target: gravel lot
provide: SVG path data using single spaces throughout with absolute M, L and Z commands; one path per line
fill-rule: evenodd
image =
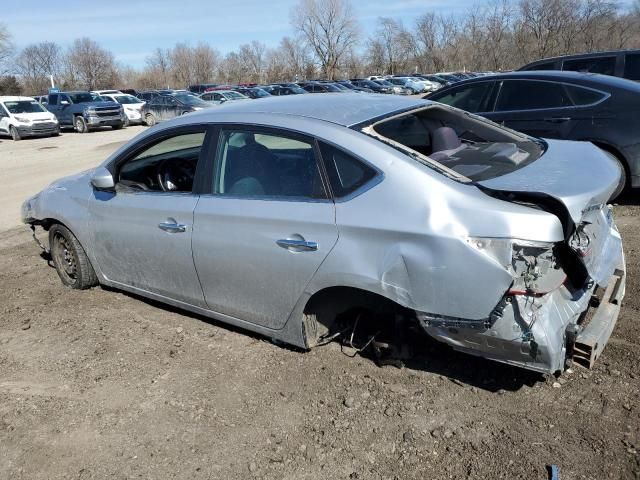
M 79 135 L 68 133 L 59 138 L 0 142 L 0 166 L 5 180 L 0 200 L 0 311 L 0 479 L 11 479 L 385 479 L 466 478 L 477 479 L 547 479 L 545 464 L 558 464 L 562 479 L 640 479 L 640 365 L 638 315 L 640 308 L 638 260 L 640 253 L 640 207 L 632 203 L 615 207 L 615 214 L 625 242 L 629 274 L 626 301 L 614 335 L 593 371 L 575 368 L 557 380 L 459 354 L 419 337 L 413 358 L 402 368 L 377 366 L 370 358 L 344 356 L 336 343 L 306 353 L 281 347 L 252 334 L 126 294 L 99 288 L 81 292 L 65 289 L 23 227 L 18 226 L 20 202 L 57 177 L 96 165 L 121 143 L 141 131 L 141 127 Z

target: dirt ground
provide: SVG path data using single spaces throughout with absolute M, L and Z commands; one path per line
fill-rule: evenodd
M 558 464 L 561 479 L 640 479 L 640 395 L 639 307 L 640 206 L 616 206 L 615 214 L 625 242 L 628 265 L 627 297 L 614 334 L 593 371 L 575 367 L 558 380 L 460 354 L 419 338 L 421 346 L 403 368 L 379 367 L 369 358 L 345 356 L 335 342 L 307 353 L 279 346 L 247 332 L 119 292 L 98 288 L 80 292 L 63 288 L 55 272 L 42 258 L 25 228 L 16 227 L 0 232 L 0 479 L 404 479 L 548 479 L 545 465 Z M 0 163 L 5 150 L 0 144 Z

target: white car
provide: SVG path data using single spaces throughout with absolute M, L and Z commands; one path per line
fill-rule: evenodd
M 57 118 L 32 97 L 14 96 L 0 96 L 0 134 L 10 135 L 16 141 L 28 136 L 57 136 L 60 132 L 60 127 Z
M 126 125 L 133 124 L 142 124 L 143 120 L 141 112 L 142 107 L 145 103 L 145 101 L 131 95 L 122 93 L 108 94 L 101 93 L 100 96 L 104 98 L 118 103 L 122 105 L 126 116 Z

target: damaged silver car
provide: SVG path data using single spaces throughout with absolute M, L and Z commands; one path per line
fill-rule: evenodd
M 183 116 L 148 130 L 119 149 L 95 170 L 57 181 L 23 204 L 23 222 L 49 230 L 49 251 L 63 284 L 80 289 L 100 284 L 132 292 L 220 320 L 307 349 L 330 338 L 333 319 L 341 313 L 360 307 L 394 310 L 411 315 L 430 336 L 464 352 L 542 372 L 561 372 L 571 360 L 590 367 L 603 350 L 615 325 L 625 289 L 625 265 L 620 236 L 606 202 L 621 188 L 620 164 L 592 144 L 531 138 L 472 115 L 437 103 L 395 96 L 327 94 L 266 99 L 260 102 L 244 102 Z

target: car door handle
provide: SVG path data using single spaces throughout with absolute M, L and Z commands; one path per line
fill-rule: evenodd
M 179 224 L 175 222 L 163 222 L 158 225 L 160 229 L 169 233 L 178 233 L 185 232 L 186 230 L 186 225 L 182 224 Z
M 304 240 L 290 239 L 281 239 L 276 241 L 277 245 L 283 248 L 293 251 L 316 251 L 318 248 L 318 244 L 315 242 L 309 242 Z
M 572 119 L 569 117 L 551 117 L 549 118 L 544 118 L 545 123 L 546 122 L 553 123 L 564 123 L 569 121 Z

